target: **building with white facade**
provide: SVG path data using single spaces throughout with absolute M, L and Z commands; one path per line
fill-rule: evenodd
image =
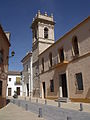
M 28 52 L 26 55 L 21 61 L 23 65 L 22 78 L 22 82 L 23 92 L 23 96 L 26 96 L 24 97 L 29 96 L 31 97 L 32 96 L 33 88 L 32 74 L 32 52 Z
M 21 74 L 19 71 L 9 71 L 8 74 L 7 87 L 7 96 L 11 96 L 11 97 L 14 95 L 14 91 L 16 91 L 18 96 L 22 96 L 22 87 Z

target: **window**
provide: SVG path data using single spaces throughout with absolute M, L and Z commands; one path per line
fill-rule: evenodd
M 42 73 L 44 70 L 44 58 L 42 58 Z
M 2 81 L 0 81 L 0 96 L 2 96 Z
M 83 90 L 83 84 L 82 73 L 77 73 L 76 75 L 76 79 L 78 90 Z
M 28 71 L 28 65 L 26 65 L 26 71 Z
M 0 51 L 0 64 L 4 63 L 3 62 L 3 51 Z
M 52 80 L 50 80 L 50 92 L 54 92 L 54 81 Z
M 20 77 L 16 77 L 16 84 L 22 84 L 20 82 L 21 78 Z
M 63 48 L 59 50 L 59 54 L 60 62 L 63 62 L 64 60 L 64 53 Z
M 47 39 L 48 37 L 48 28 L 45 27 L 44 30 L 44 38 Z
M 11 96 L 12 90 L 11 88 L 8 88 L 8 96 Z
M 49 54 L 49 55 L 50 67 L 52 67 L 52 53 Z
M 20 87 L 17 87 L 17 95 L 20 95 Z
M 74 36 L 72 40 L 73 51 L 75 56 L 79 55 L 79 51 L 78 44 L 78 40 L 76 36 Z
M 11 81 L 11 78 L 9 78 L 9 81 Z
M 29 83 L 27 83 L 27 96 L 29 96 Z

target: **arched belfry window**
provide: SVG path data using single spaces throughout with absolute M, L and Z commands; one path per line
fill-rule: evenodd
M 48 37 L 48 28 L 46 26 L 44 29 L 44 38 L 47 39 Z
M 74 36 L 72 40 L 73 51 L 75 56 L 79 55 L 79 51 L 78 42 L 77 36 Z

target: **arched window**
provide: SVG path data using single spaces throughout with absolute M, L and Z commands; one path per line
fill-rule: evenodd
M 59 56 L 60 62 L 63 62 L 64 60 L 64 51 L 62 47 L 59 51 Z
M 52 67 L 52 53 L 49 54 L 49 55 L 50 67 Z
M 44 38 L 47 39 L 48 37 L 48 28 L 45 27 L 44 30 Z
M 75 56 L 79 55 L 79 51 L 78 44 L 78 40 L 76 36 L 74 36 L 72 40 L 73 51 Z

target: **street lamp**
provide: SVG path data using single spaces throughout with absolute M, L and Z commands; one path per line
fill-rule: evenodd
M 12 58 L 15 54 L 15 52 L 13 50 L 11 53 Z
M 15 52 L 13 50 L 11 53 L 11 56 L 6 56 L 9 58 L 13 57 L 15 54 Z

